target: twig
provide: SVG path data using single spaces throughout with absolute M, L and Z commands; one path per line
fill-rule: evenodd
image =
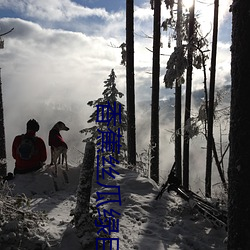
M 2 36 L 6 35 L 14 30 L 14 28 L 12 28 L 12 29 L 2 34 L 0 34 L 0 36 Z

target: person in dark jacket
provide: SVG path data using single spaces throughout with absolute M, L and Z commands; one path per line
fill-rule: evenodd
M 14 140 L 12 146 L 12 155 L 15 160 L 14 174 L 23 174 L 36 171 L 43 167 L 47 158 L 46 146 L 42 138 L 36 136 L 36 132 L 38 131 L 40 127 L 37 121 L 32 119 L 27 122 L 26 129 L 26 133 L 21 135 L 17 135 Z

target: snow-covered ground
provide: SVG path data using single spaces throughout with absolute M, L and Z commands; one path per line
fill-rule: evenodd
M 226 245 L 223 242 L 226 236 L 225 228 L 216 229 L 207 221 L 190 208 L 187 203 L 174 193 L 169 194 L 165 192 L 160 200 L 155 200 L 156 195 L 158 194 L 159 188 L 147 178 L 142 177 L 137 173 L 122 167 L 116 167 L 120 174 L 114 179 L 108 177 L 105 181 L 107 185 L 119 185 L 121 189 L 121 195 L 122 205 L 113 203 L 112 208 L 121 214 L 119 218 L 119 232 L 113 233 L 112 238 L 119 238 L 119 250 L 126 250 L 135 249 L 142 250 L 187 250 L 226 249 Z M 65 183 L 61 171 L 57 178 L 57 182 L 59 190 L 55 191 L 52 177 L 49 170 L 42 172 L 16 176 L 16 178 L 8 183 L 9 187 L 14 186 L 14 189 L 8 193 L 13 195 L 24 193 L 29 199 L 29 206 L 26 211 L 33 211 L 42 212 L 38 215 L 25 215 L 19 219 L 14 215 L 17 211 L 13 210 L 12 216 L 5 216 L 1 223 L 0 236 L 0 250 L 21 249 L 33 250 L 38 249 L 73 250 L 88 249 L 81 247 L 81 242 L 74 232 L 74 228 L 70 222 L 73 218 L 70 214 L 76 205 L 76 191 L 78 183 L 80 170 L 80 167 L 71 167 L 69 173 L 69 184 Z M 95 183 L 95 175 L 93 176 L 92 199 L 95 202 L 96 194 L 98 187 Z M 3 210 L 4 204 L 0 204 Z M 5 211 L 10 211 L 5 207 Z M 7 187 L 1 187 L 6 190 Z

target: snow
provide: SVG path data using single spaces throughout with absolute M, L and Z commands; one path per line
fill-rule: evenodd
M 119 238 L 119 250 L 135 249 L 142 250 L 187 250 L 226 249 L 226 245 L 223 242 L 226 236 L 226 232 L 224 228 L 215 229 L 211 224 L 189 207 L 188 203 L 184 201 L 174 193 L 164 193 L 160 200 L 154 200 L 159 191 L 159 187 L 153 182 L 137 173 L 120 166 L 115 169 L 119 172 L 115 179 L 109 178 L 105 178 L 105 184 L 110 185 L 119 185 L 121 190 L 121 196 L 122 204 L 120 207 L 118 203 L 111 203 L 104 205 L 114 209 L 121 214 L 119 217 L 119 232 L 112 233 L 112 238 Z M 81 246 L 81 239 L 77 237 L 75 229 L 71 221 L 73 218 L 70 212 L 76 207 L 76 193 L 81 165 L 76 167 L 71 166 L 68 173 L 69 179 L 69 184 L 65 183 L 61 170 L 59 169 L 57 181 L 59 191 L 55 191 L 53 180 L 50 169 L 40 172 L 22 175 L 18 175 L 15 179 L 8 182 L 9 187 L 13 186 L 12 195 L 24 193 L 29 199 L 29 211 L 43 212 L 48 217 L 41 222 L 37 223 L 37 226 L 29 226 L 29 234 L 25 235 L 27 241 L 26 248 L 21 247 L 25 245 L 24 238 L 17 249 L 32 249 L 79 250 L 86 249 Z M 2 244 L 8 240 L 7 233 L 4 234 L 4 226 L 0 233 L 0 250 L 13 249 Z M 100 188 L 95 182 L 96 177 L 94 172 L 93 181 L 91 201 L 95 203 L 96 193 Z M 32 241 L 46 241 L 47 245 L 40 244 L 40 249 L 30 245 Z M 12 228 L 10 233 L 18 235 L 15 231 L 15 226 L 10 220 L 5 226 L 5 228 Z

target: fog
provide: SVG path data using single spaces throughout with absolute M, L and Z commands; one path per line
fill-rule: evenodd
M 88 15 L 82 14 L 85 10 L 79 9 L 73 14 L 67 13 L 65 17 L 59 13 L 53 17 L 50 11 L 46 12 L 47 7 L 43 5 L 45 16 L 39 15 L 39 11 L 31 13 L 20 10 L 26 18 L 0 18 L 0 31 L 14 30 L 4 37 L 5 47 L 0 53 L 0 61 L 3 97 L 8 171 L 12 171 L 14 167 L 14 162 L 11 155 L 11 147 L 14 137 L 18 134 L 25 133 L 27 120 L 34 118 L 40 123 L 40 129 L 37 134 L 44 139 L 48 152 L 48 162 L 50 158 L 48 144 L 48 134 L 53 125 L 60 120 L 66 123 L 70 130 L 61 134 L 69 146 L 69 164 L 76 165 L 81 161 L 84 148 L 83 139 L 84 135 L 78 132 L 82 129 L 90 125 L 86 122 L 94 110 L 87 106 L 87 102 L 99 98 L 104 88 L 103 83 L 108 77 L 113 68 L 117 77 L 117 87 L 125 96 L 121 101 L 125 104 L 126 100 L 126 73 L 125 67 L 120 64 L 121 56 L 120 44 L 125 41 L 125 10 L 118 11 L 111 14 L 103 10 L 95 13 L 102 18 L 103 23 L 91 19 L 91 22 L 76 18 L 92 16 L 94 12 L 90 11 Z M 150 142 L 150 118 L 152 54 L 148 49 L 152 49 L 152 39 L 148 38 L 152 33 L 152 10 L 150 10 L 149 3 L 135 7 L 135 80 L 137 153 L 147 150 Z M 173 106 L 169 105 L 162 105 L 160 112 L 160 180 L 164 181 L 174 160 L 174 144 L 171 140 L 174 127 L 173 122 L 174 115 Z M 230 43 L 220 30 L 221 40 L 218 44 L 217 77 L 217 88 L 230 84 Z M 190 163 L 195 170 L 199 170 L 200 176 L 204 174 L 205 150 L 201 148 L 207 145 L 205 140 L 200 137 L 191 142 L 192 148 Z M 167 37 L 163 34 L 162 39 L 163 44 L 161 61 L 160 100 L 168 100 L 174 96 L 174 90 L 165 89 L 163 81 L 168 56 L 173 48 L 167 48 Z M 193 90 L 203 90 L 203 72 L 195 71 L 193 75 L 194 82 Z M 229 14 L 225 10 L 220 13 L 220 24 L 223 29 L 228 29 Z M 211 31 L 211 15 L 206 23 L 206 29 Z M 6 4 L 10 7 L 15 1 L 8 2 L 0 4 L 0 8 Z M 199 104 L 199 100 L 193 108 L 193 113 Z M 193 180 L 199 178 L 205 178 L 192 176 Z M 203 15 L 203 23 L 207 17 Z M 70 6 L 67 11 L 73 10 Z M 201 11 L 204 15 L 208 12 Z M 185 94 L 185 87 L 182 92 Z

